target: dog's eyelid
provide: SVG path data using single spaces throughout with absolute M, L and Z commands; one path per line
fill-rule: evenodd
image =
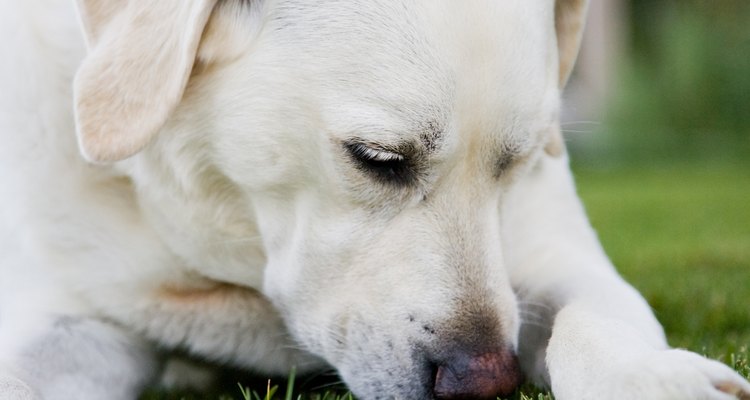
M 405 185 L 414 182 L 417 176 L 417 172 L 413 158 L 408 155 L 412 154 L 408 145 L 388 147 L 378 144 L 356 140 L 343 142 L 344 147 L 353 161 L 356 168 L 367 173 L 370 176 L 383 183 Z
M 532 149 L 525 141 L 510 141 L 503 144 L 501 150 L 497 156 L 494 168 L 494 174 L 497 179 L 507 174 L 507 172 L 515 168 L 519 163 L 528 158 L 528 156 Z
M 359 158 L 374 162 L 381 162 L 385 163 L 394 162 L 402 162 L 407 160 L 406 156 L 397 150 L 388 149 L 384 146 L 358 141 L 351 141 L 344 144 L 350 153 Z
M 363 157 L 373 161 L 384 162 L 400 161 L 404 161 L 405 157 L 398 153 L 386 150 L 372 148 L 362 144 L 363 145 L 356 146 L 354 150 Z

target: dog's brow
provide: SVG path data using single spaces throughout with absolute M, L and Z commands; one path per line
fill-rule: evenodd
M 408 156 L 413 156 L 417 153 L 431 154 L 439 150 L 443 141 L 446 124 L 439 120 L 434 119 L 412 120 L 398 130 L 372 124 L 359 126 L 350 132 L 349 137 L 343 141 L 368 143 L 376 147 L 395 152 Z
M 423 124 L 423 126 L 420 130 L 420 139 L 425 148 L 428 153 L 431 153 L 438 149 L 440 143 L 442 140 L 444 132 L 443 125 L 436 120 L 430 120 Z

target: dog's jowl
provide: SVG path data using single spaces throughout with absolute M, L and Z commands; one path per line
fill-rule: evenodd
M 585 0 L 191 0 L 29 0 L 0 2 L 0 30 L 4 57 L 0 67 L 0 399 L 132 399 L 169 371 L 169 353 L 273 375 L 334 369 L 360 399 L 486 399 L 513 393 L 524 379 L 551 388 L 557 399 L 748 399 L 750 385 L 726 366 L 688 352 L 668 348 L 660 326 L 642 297 L 616 274 L 585 217 L 573 185 L 558 121 L 560 93 L 575 60 L 587 5 Z

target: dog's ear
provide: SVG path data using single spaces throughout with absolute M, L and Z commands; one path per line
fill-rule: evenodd
M 162 126 L 181 100 L 194 64 L 202 33 L 217 0 L 78 0 L 78 9 L 89 51 L 76 75 L 74 87 L 76 124 L 79 144 L 82 153 L 88 160 L 96 162 L 110 162 L 127 158 L 144 148 Z
M 560 90 L 564 87 L 572 71 L 578 52 L 585 22 L 588 0 L 555 0 L 555 23 L 559 62 L 559 77 L 558 83 Z M 558 123 L 550 128 L 548 140 L 545 146 L 545 150 L 550 156 L 559 157 L 564 153 L 565 145 L 561 129 Z
M 557 37 L 559 60 L 559 84 L 560 88 L 564 87 L 572 71 L 578 52 L 586 16 L 588 4 L 588 0 L 557 0 L 555 4 L 555 25 Z

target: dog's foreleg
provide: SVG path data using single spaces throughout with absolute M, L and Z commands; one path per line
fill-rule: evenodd
M 750 384 L 724 365 L 686 351 L 669 349 L 662 330 L 644 299 L 619 277 L 601 248 L 577 197 L 565 156 L 545 156 L 526 179 L 518 184 L 508 196 L 503 210 L 505 255 L 514 285 L 518 293 L 524 319 L 519 340 L 522 362 L 528 375 L 550 385 L 557 399 L 632 399 L 637 398 L 660 399 L 716 399 L 749 398 Z
M 15 340 L 17 347 L 10 356 L 6 348 L 0 368 L 0 384 L 5 386 L 5 395 L 26 399 L 63 400 L 75 399 L 82 400 L 97 400 L 101 399 L 124 400 L 136 399 L 143 387 L 154 377 L 157 364 L 154 354 L 148 345 L 132 335 L 109 323 L 89 318 L 65 316 L 57 316 L 33 330 L 36 334 L 24 340 Z M 7 398 L 0 394 L 0 399 Z
M 300 372 L 313 370 L 323 367 L 322 361 L 304 350 L 291 338 L 278 311 L 264 295 L 254 289 L 221 283 L 208 283 L 205 287 L 189 289 L 165 286 L 158 290 L 146 308 L 141 310 L 145 324 L 133 320 L 132 325 L 137 326 L 140 332 L 167 348 L 181 348 L 191 354 L 215 361 L 253 369 L 259 373 L 281 375 L 288 373 L 293 366 Z

